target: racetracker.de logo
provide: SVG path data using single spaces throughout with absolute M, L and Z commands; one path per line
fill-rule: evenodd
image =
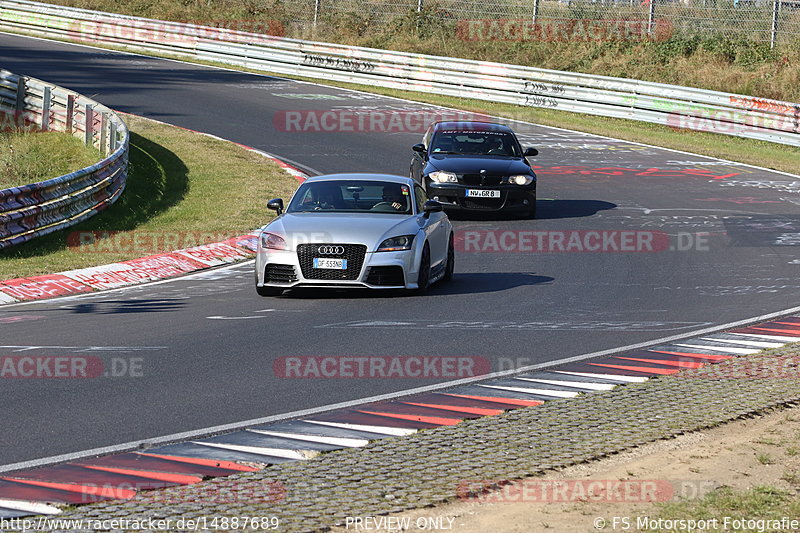
M 667 126 L 677 129 L 687 129 L 706 132 L 735 135 L 751 132 L 761 132 L 765 130 L 776 130 L 790 132 L 797 132 L 797 110 L 784 106 L 776 105 L 769 109 L 784 113 L 779 115 L 757 114 L 747 110 L 703 109 L 694 109 L 678 110 L 670 112 L 667 117 Z M 753 111 L 761 111 L 757 107 Z M 752 104 L 754 108 L 758 104 Z
M 155 254 L 161 252 L 191 248 L 210 243 L 220 242 L 229 238 L 230 234 L 222 233 L 191 231 L 168 232 L 122 231 L 73 231 L 67 234 L 67 246 L 73 251 L 80 253 L 129 253 L 143 255 Z
M 456 32 L 459 39 L 466 41 L 527 41 L 570 42 L 633 41 L 651 40 L 660 41 L 669 38 L 673 32 L 672 23 L 666 19 L 656 19 L 652 25 L 646 20 L 603 19 L 599 20 L 581 19 L 554 19 L 536 22 L 530 19 L 467 19 L 458 21 Z
M 164 505 L 201 504 L 205 505 L 246 504 L 251 505 L 259 503 L 276 504 L 284 501 L 287 494 L 286 486 L 281 481 L 267 480 L 254 480 L 238 482 L 231 479 L 220 479 L 197 484 L 190 487 L 185 487 L 169 490 L 149 491 L 146 484 L 139 486 L 120 486 L 137 492 L 135 499 L 144 504 L 157 502 Z
M 283 110 L 276 112 L 273 118 L 273 127 L 279 132 L 303 132 L 307 133 L 324 132 L 378 133 L 424 133 L 430 124 L 441 121 L 486 121 L 488 117 L 486 114 L 440 110 L 400 110 L 357 108 L 348 109 L 306 110 Z
M 511 483 L 501 480 L 464 480 L 457 487 L 457 496 L 460 500 L 482 503 L 506 503 L 510 502 L 543 503 L 595 502 L 616 503 L 645 503 L 670 501 L 677 494 L 673 483 L 666 480 L 547 480 L 527 479 Z
M 93 42 L 107 40 L 123 42 L 131 41 L 138 42 L 154 42 L 167 45 L 172 44 L 184 45 L 193 44 L 200 40 L 218 40 L 248 43 L 271 41 L 275 36 L 279 37 L 285 35 L 285 29 L 282 23 L 276 20 L 257 21 L 253 20 L 193 20 L 175 21 L 103 19 L 99 20 L 75 20 L 70 22 L 67 31 L 70 39 Z
M 39 128 L 38 116 L 31 112 L 21 111 L 8 111 L 4 110 L 0 112 L 0 132 L 9 132 L 18 133 L 16 132 L 35 133 L 41 131 Z
M 114 357 L 106 361 L 100 357 L 92 356 L 43 356 L 28 355 L 24 356 L 0 356 L 0 379 L 90 379 L 104 377 L 143 377 L 143 358 L 139 357 L 128 358 Z
M 691 371 L 678 373 L 674 377 L 682 379 L 735 380 L 757 380 L 764 379 L 800 381 L 800 357 L 789 355 L 775 355 L 767 359 L 743 357 L 736 360 L 734 364 L 717 364 L 695 372 Z M 692 353 L 692 349 L 686 348 L 686 361 L 700 361 L 704 359 L 718 361 L 726 359 L 732 359 L 737 355 L 743 355 L 754 354 L 766 346 L 752 346 L 748 348 L 743 346 L 737 348 L 719 347 L 720 353 L 730 353 L 734 355 L 726 355 L 700 354 Z M 782 333 L 770 332 L 778 335 L 790 335 L 800 341 L 800 330 L 787 330 Z M 761 331 L 755 328 L 755 332 Z
M 661 231 L 608 230 L 545 230 L 541 231 L 525 230 L 458 230 L 455 235 L 456 250 L 462 252 L 534 253 L 559 252 L 658 252 L 671 250 L 671 236 Z
M 490 361 L 484 357 L 465 356 L 288 356 L 278 358 L 273 364 L 273 371 L 276 376 L 283 378 L 414 378 L 464 378 L 485 375 L 491 371 Z

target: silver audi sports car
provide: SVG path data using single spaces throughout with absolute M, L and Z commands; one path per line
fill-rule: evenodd
M 261 230 L 255 265 L 256 291 L 261 296 L 276 296 L 293 287 L 364 287 L 378 289 L 407 289 L 422 293 L 435 281 L 451 279 L 454 269 L 454 238 L 452 226 L 439 203 L 428 199 L 423 189 L 410 178 L 376 174 L 335 174 L 308 178 L 295 192 L 286 208 L 282 199 L 273 199 L 267 205 L 279 215 Z

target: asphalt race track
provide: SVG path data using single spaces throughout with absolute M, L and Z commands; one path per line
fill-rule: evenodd
M 524 144 L 540 149 L 538 220 L 455 220 L 459 244 L 454 282 L 434 288 L 428 296 L 389 298 L 369 293 L 307 292 L 271 299 L 258 298 L 253 288 L 252 266 L 248 264 L 133 289 L 0 308 L 0 355 L 90 355 L 103 359 L 112 375 L 90 379 L 2 379 L 0 461 L 2 465 L 316 407 L 443 382 L 452 378 L 401 379 L 285 378 L 272 365 L 284 356 L 469 356 L 487 360 L 492 370 L 549 362 L 591 352 L 653 340 L 797 306 L 800 292 L 800 183 L 796 177 L 712 159 L 566 131 L 520 124 L 516 128 Z M 412 144 L 419 142 L 422 132 L 281 131 L 286 111 L 420 111 L 429 106 L 328 87 L 1 34 L 0 67 L 59 84 L 123 111 L 216 135 L 270 152 L 313 173 L 349 171 L 407 174 Z

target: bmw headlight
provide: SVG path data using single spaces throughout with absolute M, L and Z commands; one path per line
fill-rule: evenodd
M 265 232 L 261 233 L 261 243 L 263 248 L 281 250 L 287 250 L 289 249 L 285 240 L 280 236 L 276 234 Z
M 378 252 L 393 251 L 399 251 L 410 250 L 413 244 L 414 235 L 406 235 L 404 236 L 393 237 L 385 240 L 381 243 L 377 250 Z
M 440 171 L 434 171 L 429 174 L 429 176 L 434 182 L 439 183 L 458 183 L 458 178 L 456 174 L 452 172 Z
M 533 182 L 533 178 L 528 175 L 513 175 L 508 177 L 508 181 L 510 184 L 514 184 L 522 186 L 528 185 Z

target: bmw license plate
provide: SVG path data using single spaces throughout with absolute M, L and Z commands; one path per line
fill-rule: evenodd
M 322 269 L 338 269 L 343 270 L 347 269 L 347 259 L 327 258 L 313 258 L 313 268 Z
M 500 198 L 500 190 L 466 189 L 466 197 L 492 198 Z

